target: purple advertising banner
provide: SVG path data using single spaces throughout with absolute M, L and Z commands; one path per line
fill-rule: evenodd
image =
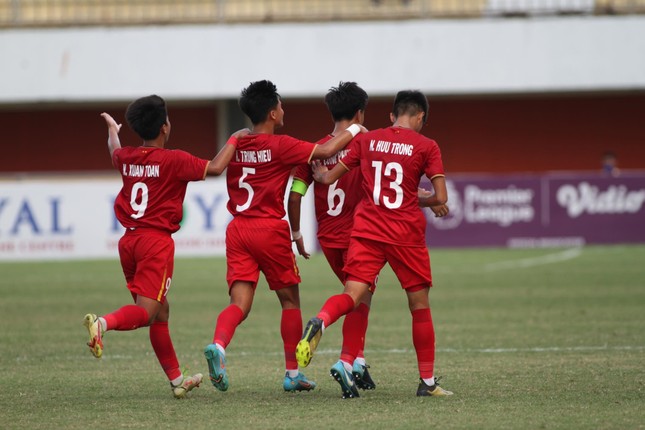
M 626 174 L 616 178 L 590 174 L 547 174 L 540 176 L 459 176 L 447 179 L 450 214 L 444 218 L 435 218 L 430 209 L 424 209 L 428 223 L 425 237 L 430 247 L 484 246 L 525 247 L 575 246 L 586 244 L 645 243 L 645 172 Z M 432 189 L 430 183 L 425 177 L 421 184 L 423 188 Z

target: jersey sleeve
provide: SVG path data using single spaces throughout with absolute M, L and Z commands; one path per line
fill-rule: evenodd
M 296 167 L 294 174 L 294 179 L 298 179 L 304 183 L 308 186 L 313 182 L 313 176 L 311 168 L 309 164 L 301 164 Z
M 183 181 L 199 181 L 205 179 L 207 165 L 208 167 L 209 160 L 202 159 L 182 150 L 173 150 L 173 157 L 177 178 Z
M 432 145 L 431 146 L 427 157 L 424 171 L 427 177 L 431 179 L 438 176 L 444 176 L 445 174 L 439 146 L 433 141 L 431 141 Z
M 280 160 L 283 164 L 292 166 L 309 163 L 312 154 L 316 145 L 312 143 L 294 138 L 289 136 L 282 135 L 279 143 L 280 151 Z

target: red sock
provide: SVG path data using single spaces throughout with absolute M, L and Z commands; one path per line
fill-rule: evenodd
M 430 309 L 419 309 L 412 312 L 412 331 L 413 343 L 416 351 L 419 371 L 421 378 L 429 378 L 433 377 L 435 354 L 435 334 Z
M 342 316 L 347 314 L 354 309 L 355 305 L 352 297 L 344 293 L 343 294 L 335 295 L 329 298 L 318 313 L 317 317 L 323 320 L 325 328 L 327 328 Z
M 234 334 L 237 327 L 244 319 L 244 313 L 238 305 L 231 304 L 222 311 L 218 316 L 213 339 L 213 343 L 219 343 L 224 349 L 229 344 Z
M 365 341 L 365 335 L 367 328 L 367 321 L 369 312 L 369 308 L 365 303 L 360 303 L 356 309 L 345 316 L 342 330 L 343 336 L 343 340 L 340 359 L 349 363 L 353 363 L 356 357 L 363 356 L 363 352 Z
M 112 330 L 125 331 L 132 330 L 149 325 L 149 315 L 145 308 L 134 305 L 126 305 L 111 313 L 103 316 L 106 322 L 106 330 Z
M 282 309 L 281 326 L 281 333 L 284 347 L 286 370 L 293 370 L 298 369 L 298 366 L 295 354 L 296 346 L 300 340 L 303 329 L 302 318 L 300 309 Z
M 168 322 L 155 322 L 150 326 L 149 335 L 151 344 L 161 366 L 170 381 L 171 381 L 181 376 L 181 372 L 179 368 L 179 363 L 170 336 L 169 331 Z

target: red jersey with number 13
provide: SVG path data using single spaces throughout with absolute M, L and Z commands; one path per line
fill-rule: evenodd
M 367 195 L 361 201 L 356 209 L 352 237 L 360 237 L 401 246 L 425 247 L 426 220 L 418 204 L 418 188 L 421 178 L 424 174 L 431 179 L 438 176 L 445 176 L 440 150 L 436 142 L 410 129 L 392 126 L 387 128 L 374 130 L 357 136 L 351 152 L 339 162 L 351 169 L 359 166 L 363 177 L 362 188 Z
M 183 216 L 183 203 L 188 182 L 201 180 L 205 178 L 208 160 L 198 158 L 184 151 L 142 146 L 140 147 L 125 147 L 115 150 L 112 156 L 113 164 L 121 173 L 123 186 L 114 203 L 115 214 L 120 223 L 127 229 L 144 228 L 151 228 L 173 233 L 180 229 L 179 224 Z
M 284 200 L 285 192 L 292 168 L 299 164 L 308 163 L 316 144 L 296 139 L 286 135 L 262 134 L 249 134 L 239 139 L 236 148 L 236 152 L 227 169 L 227 186 L 229 197 L 227 208 L 234 217 L 240 216 L 249 217 L 282 219 L 285 215 Z
M 315 210 L 318 227 L 317 237 L 321 245 L 330 248 L 348 248 L 350 237 L 354 221 L 354 211 L 363 194 L 361 187 L 362 180 L 359 169 L 354 169 L 346 174 L 333 184 L 327 185 L 313 181 L 313 175 L 310 165 L 303 165 L 298 167 L 294 176 L 308 185 L 314 182 L 314 192 Z M 352 141 L 347 147 L 331 157 L 320 161 L 330 170 L 344 157 L 350 152 L 354 141 Z M 322 144 L 331 139 L 331 134 L 316 143 Z

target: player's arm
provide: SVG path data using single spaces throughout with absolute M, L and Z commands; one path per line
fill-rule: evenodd
M 121 148 L 121 146 L 118 134 L 122 125 L 117 123 L 112 116 L 104 112 L 101 115 L 105 121 L 108 129 L 108 147 L 111 158 L 114 151 Z
M 434 193 L 423 189 L 419 189 L 419 206 L 424 207 L 428 207 L 432 210 L 436 217 L 441 217 L 446 215 L 449 213 L 449 209 L 447 205 L 448 196 L 445 178 L 443 175 L 438 175 L 431 178 L 431 181 L 434 189 Z
M 339 179 L 350 170 L 341 160 L 330 171 L 328 168 L 318 161 L 315 162 L 312 162 L 313 177 L 317 182 L 329 185 L 335 182 Z
M 342 149 L 359 133 L 363 133 L 367 132 L 367 129 L 361 125 L 357 124 L 352 124 L 345 130 L 323 144 L 316 145 L 312 153 L 311 159 L 325 159 L 330 157 Z
M 309 259 L 310 255 L 306 250 L 304 244 L 304 239 L 300 231 L 301 207 L 302 197 L 306 194 L 307 188 L 307 184 L 297 178 L 294 178 L 288 200 L 287 212 L 291 229 L 292 238 L 296 245 L 299 255 L 303 256 L 305 259 Z
M 221 175 L 228 165 L 233 156 L 234 156 L 238 139 L 250 132 L 249 128 L 244 128 L 234 133 L 228 140 L 225 145 L 215 157 L 208 164 L 206 170 L 206 175 L 211 176 L 217 176 Z

